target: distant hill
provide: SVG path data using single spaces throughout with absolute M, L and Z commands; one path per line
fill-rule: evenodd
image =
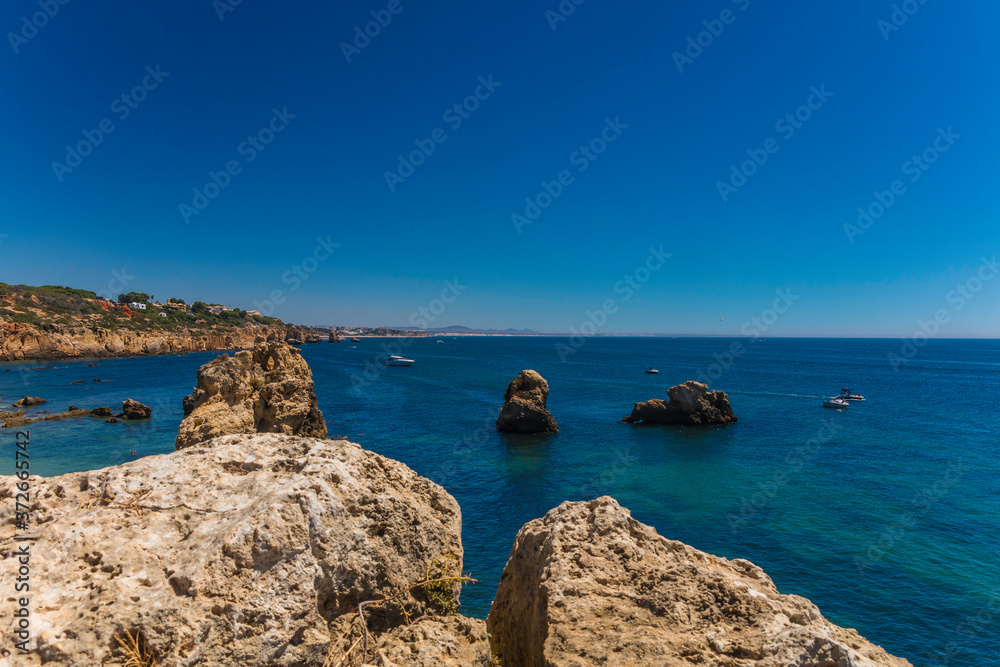
M 539 332 L 528 329 L 516 329 L 510 328 L 501 330 L 495 329 L 474 329 L 469 327 L 456 325 L 446 327 L 421 329 L 413 327 L 401 327 L 400 330 L 411 331 L 422 331 L 428 333 L 451 334 L 497 334 L 520 335 L 543 335 Z

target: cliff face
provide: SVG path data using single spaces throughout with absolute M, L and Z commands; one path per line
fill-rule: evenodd
M 262 336 L 272 340 L 293 339 L 311 343 L 319 338 L 300 327 L 253 324 L 216 329 L 211 331 L 181 328 L 173 331 L 138 331 L 121 328 L 113 330 L 97 327 L 71 327 L 56 325 L 42 327 L 32 324 L 4 322 L 0 324 L 0 361 L 12 361 L 26 359 L 45 359 L 107 357 L 166 354 L 251 348 L 256 338 Z

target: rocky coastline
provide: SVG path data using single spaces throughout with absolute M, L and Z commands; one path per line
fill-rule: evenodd
M 30 477 L 32 538 L 28 547 L 17 541 L 16 477 L 0 475 L 0 567 L 16 568 L 28 552 L 32 586 L 29 652 L 17 654 L 11 641 L 0 646 L 0 664 L 191 666 L 343 667 L 347 665 L 475 667 L 554 667 L 650 664 L 731 667 L 913 667 L 850 630 L 831 624 L 808 599 L 779 592 L 769 577 L 750 561 L 723 559 L 661 536 L 609 497 L 563 503 L 519 530 L 486 620 L 460 615 L 462 585 L 476 582 L 463 570 L 462 509 L 445 489 L 404 465 L 344 440 L 328 440 L 308 367 L 298 351 L 282 342 L 258 338 L 251 350 L 221 357 L 200 368 L 196 390 L 187 399 L 175 452 L 145 457 L 117 466 L 48 478 Z M 26 604 L 10 588 L 0 595 L 0 629 L 10 638 L 20 630 L 15 612 Z
M 40 325 L 11 322 L 0 322 L 0 361 L 67 359 L 88 359 L 235 350 L 250 348 L 256 339 L 262 336 L 270 340 L 289 341 L 298 344 L 321 342 L 320 332 L 303 326 L 248 323 L 240 326 L 220 327 L 213 329 L 179 328 L 175 330 L 134 330 L 122 328 L 114 330 L 100 327 L 52 325 Z

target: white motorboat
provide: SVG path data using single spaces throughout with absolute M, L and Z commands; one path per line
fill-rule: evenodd
M 851 393 L 850 388 L 843 388 L 839 397 L 849 401 L 863 401 L 866 399 L 863 395 Z
M 660 372 L 656 369 L 651 367 L 644 372 L 647 374 L 657 374 Z
M 826 408 L 841 409 L 845 409 L 849 407 L 849 403 L 846 399 L 838 397 L 834 397 L 824 400 L 823 405 Z
M 401 356 L 397 355 L 390 355 L 383 364 L 386 366 L 410 366 L 414 364 L 414 360 L 405 358 Z

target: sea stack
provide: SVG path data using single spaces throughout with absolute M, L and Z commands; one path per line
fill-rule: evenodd
M 565 502 L 521 528 L 515 540 L 487 620 L 491 654 L 499 664 L 532 667 L 563 665 L 676 665 L 784 667 L 789 665 L 843 667 L 912 667 L 908 661 L 894 657 L 855 632 L 829 623 L 811 601 L 796 595 L 782 595 L 764 571 L 749 561 L 723 559 L 661 536 L 653 528 L 637 521 L 613 498 L 606 496 L 587 502 Z
M 735 423 L 737 418 L 731 407 L 726 393 L 719 390 L 709 391 L 707 385 L 693 381 L 688 381 L 667 390 L 669 401 L 657 399 L 636 403 L 631 414 L 621 420 L 626 423 L 636 423 L 676 425 L 714 425 Z
M 508 386 L 504 396 L 505 400 L 496 423 L 497 430 L 506 433 L 536 434 L 543 433 L 554 433 L 558 431 L 558 424 L 546 407 L 546 403 L 549 390 L 547 382 L 540 374 L 533 370 L 522 370 Z
M 327 428 L 316 399 L 311 370 L 298 350 L 281 341 L 267 341 L 260 339 L 251 350 L 240 351 L 231 357 L 225 354 L 199 368 L 195 390 L 182 401 L 186 415 L 180 426 L 175 448 L 182 449 L 222 435 L 262 433 L 280 433 L 326 439 Z

